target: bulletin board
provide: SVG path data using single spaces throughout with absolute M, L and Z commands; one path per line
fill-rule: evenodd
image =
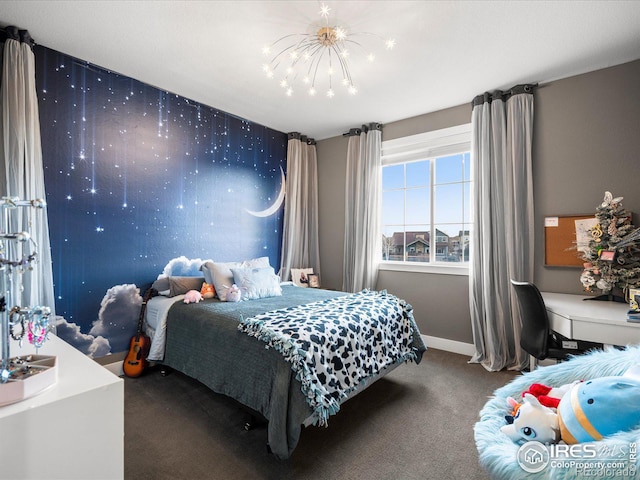
M 580 258 L 579 253 L 576 248 L 576 234 L 575 221 L 594 218 L 593 214 L 589 215 L 581 215 L 551 216 L 545 217 L 544 237 L 545 255 L 545 266 L 572 267 L 581 267 L 584 261 Z

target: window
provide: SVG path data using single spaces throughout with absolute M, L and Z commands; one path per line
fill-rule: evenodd
M 471 174 L 470 167 L 470 146 L 471 124 L 384 142 L 382 146 L 382 261 L 408 264 L 463 265 L 469 261 L 469 237 L 472 227 L 470 213 Z

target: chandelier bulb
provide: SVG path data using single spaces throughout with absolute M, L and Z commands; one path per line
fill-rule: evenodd
M 319 12 L 321 16 L 327 19 L 328 19 L 329 13 L 331 9 L 331 8 L 326 5 L 327 4 L 322 3 L 320 12 Z
M 375 55 L 372 53 L 371 53 L 367 56 L 367 60 L 370 62 L 373 62 L 375 59 Z
M 334 89 L 329 89 L 327 92 L 327 97 L 332 98 L 333 98 L 335 94 L 333 90 Z
M 288 96 L 292 96 L 293 90 L 290 86 L 286 91 L 286 95 Z
M 395 39 L 390 39 L 386 41 L 386 48 L 389 50 L 393 49 L 396 43 Z
M 316 92 L 316 89 L 313 87 L 311 87 L 308 92 L 309 92 L 310 97 L 311 96 L 315 96 Z

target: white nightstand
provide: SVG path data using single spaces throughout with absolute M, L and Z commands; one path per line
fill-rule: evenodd
M 124 474 L 124 381 L 53 334 L 37 352 L 43 355 L 54 355 L 58 357 L 58 381 L 40 394 L 17 403 L 0 407 L 0 479 L 49 479 L 56 478 L 89 480 L 94 479 L 122 479 Z M 36 353 L 35 348 L 26 342 L 20 349 L 17 342 L 11 342 L 10 357 L 30 355 Z

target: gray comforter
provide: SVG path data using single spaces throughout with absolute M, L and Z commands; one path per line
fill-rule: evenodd
M 337 292 L 283 285 L 283 296 L 234 303 L 209 300 L 196 304 L 177 303 L 170 309 L 167 320 L 167 337 L 164 364 L 204 383 L 215 392 L 227 395 L 263 415 L 268 421 L 268 441 L 272 452 L 278 457 L 284 459 L 289 457 L 298 443 L 302 425 L 313 413 L 306 401 L 289 363 L 274 349 L 266 349 L 264 343 L 237 330 L 240 319 L 254 316 L 269 311 L 326 299 L 346 294 Z M 425 348 L 419 333 L 414 338 L 419 360 Z

